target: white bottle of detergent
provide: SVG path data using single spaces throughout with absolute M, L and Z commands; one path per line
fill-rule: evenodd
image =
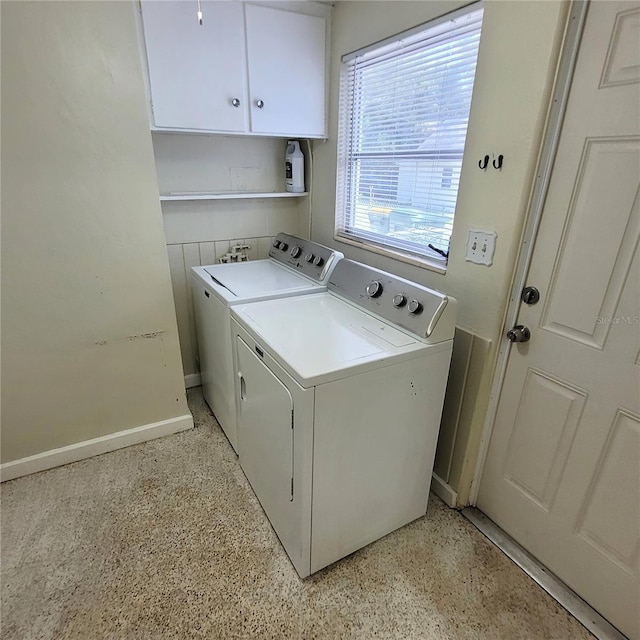
M 304 156 L 302 152 L 298 141 L 288 141 L 285 157 L 285 176 L 286 190 L 289 192 L 300 193 L 304 192 Z

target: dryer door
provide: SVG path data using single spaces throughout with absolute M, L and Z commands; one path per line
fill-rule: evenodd
M 293 400 L 290 392 L 265 364 L 259 355 L 255 353 L 241 338 L 237 336 L 239 410 L 238 421 L 238 443 L 240 464 L 276 532 L 286 546 L 287 531 L 291 528 L 291 503 L 293 499 Z

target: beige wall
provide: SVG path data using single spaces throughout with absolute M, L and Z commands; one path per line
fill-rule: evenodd
M 347 256 L 445 291 L 458 299 L 458 325 L 483 339 L 479 344 L 489 344 L 489 348 L 478 348 L 467 367 L 472 394 L 463 399 L 462 420 L 455 426 L 456 432 L 444 434 L 440 441 L 448 443 L 439 447 L 436 469 L 445 457 L 449 476 L 444 478 L 457 492 L 463 504 L 467 498 L 485 416 L 497 345 L 501 337 L 502 322 L 538 152 L 567 8 L 565 3 L 555 2 L 487 0 L 471 113 L 448 269 L 445 275 L 396 261 L 334 240 L 337 109 L 340 57 L 347 53 L 462 6 L 466 2 L 335 2 L 332 29 L 332 63 L 328 142 L 314 144 L 313 239 L 339 248 Z M 465 262 L 464 253 L 469 228 L 496 231 L 498 235 L 494 263 L 491 267 Z M 480 171 L 476 162 L 487 153 L 505 155 L 503 170 Z
M 5 462 L 115 432 L 188 414 L 152 149 L 133 16 L 134 4 L 127 2 L 2 2 L 2 458 Z

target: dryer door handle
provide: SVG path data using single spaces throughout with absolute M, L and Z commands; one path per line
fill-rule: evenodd
M 246 399 L 246 383 L 245 379 L 242 374 L 242 372 L 238 371 L 238 377 L 240 381 L 240 397 L 241 401 L 245 401 Z

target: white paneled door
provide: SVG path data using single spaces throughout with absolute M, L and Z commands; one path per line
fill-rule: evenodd
M 638 255 L 640 224 L 640 3 L 615 1 L 590 3 L 549 188 L 526 284 L 540 289 L 539 303 L 521 305 L 518 322 L 531 330 L 531 340 L 512 345 L 478 498 L 477 506 L 632 640 L 640 639 L 640 267 Z

